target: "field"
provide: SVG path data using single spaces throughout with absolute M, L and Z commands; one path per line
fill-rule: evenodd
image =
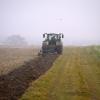
M 62 55 L 52 55 L 52 54 L 45 56 L 37 56 L 38 51 L 37 49 L 29 48 L 0 48 L 0 100 L 100 100 L 100 47 L 98 46 L 91 46 L 89 47 L 65 47 Z
M 63 55 L 60 55 L 53 64 L 53 65 L 45 74 L 40 77 L 35 81 L 32 82 L 29 87 L 25 92 L 20 99 L 21 100 L 100 100 L 100 47 L 92 46 L 90 47 L 66 47 L 64 50 L 64 51 Z
M 26 48 L 2 48 L 1 46 L 0 51 L 0 75 L 6 74 L 11 71 L 15 69 L 16 68 L 21 67 L 19 66 L 23 65 L 24 62 L 29 60 L 32 59 L 33 59 L 33 58 L 36 54 L 37 53 L 36 50 L 35 51 L 32 47 Z

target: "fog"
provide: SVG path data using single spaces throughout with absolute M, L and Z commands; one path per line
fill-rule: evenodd
M 48 33 L 53 32 L 59 33 L 63 33 L 65 36 L 64 40 L 63 38 L 64 45 L 89 45 L 100 44 L 100 0 L 0 0 L 0 41 L 4 41 L 6 37 L 12 35 L 17 34 L 15 35 L 20 35 L 26 39 L 29 43 L 30 44 L 39 45 L 43 39 L 42 38 L 42 34 L 47 32 Z

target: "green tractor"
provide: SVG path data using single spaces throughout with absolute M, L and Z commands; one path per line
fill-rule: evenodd
M 62 40 L 60 39 L 64 38 L 64 35 L 61 33 L 58 34 L 54 33 L 44 33 L 43 35 L 43 39 L 44 37 L 45 39 L 42 44 L 42 46 L 41 53 L 44 54 L 52 53 L 55 54 L 53 53 L 62 54 L 63 48 Z

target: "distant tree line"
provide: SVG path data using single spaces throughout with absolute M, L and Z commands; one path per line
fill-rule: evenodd
M 24 38 L 19 35 L 14 35 L 7 37 L 7 38 L 5 42 L 6 45 L 11 46 L 16 46 L 14 47 L 18 46 L 16 47 L 27 46 L 28 45 L 27 41 L 24 39 L 26 38 Z

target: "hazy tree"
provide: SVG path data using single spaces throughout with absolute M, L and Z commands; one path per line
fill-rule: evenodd
M 26 46 L 27 44 L 26 40 L 24 39 L 26 38 L 24 38 L 19 35 L 13 35 L 11 36 L 10 36 L 7 38 L 5 43 L 7 44 L 5 45 L 14 46 L 20 46 L 18 47 L 22 46 Z

